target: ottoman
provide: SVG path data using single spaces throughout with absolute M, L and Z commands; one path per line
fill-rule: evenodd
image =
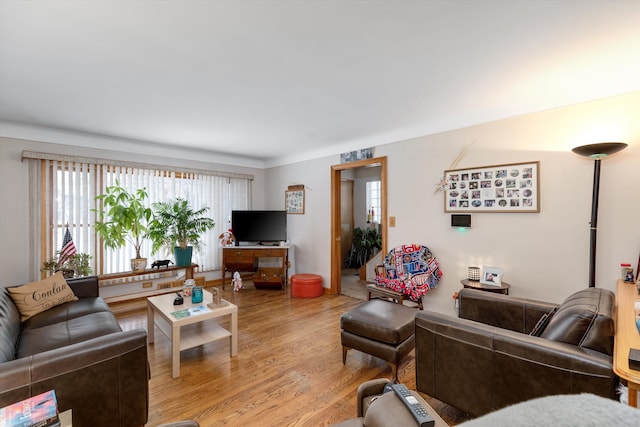
M 343 350 L 343 364 L 346 364 L 346 357 L 348 349 L 355 349 L 387 361 L 392 366 L 392 378 L 397 380 L 397 368 L 401 359 L 414 349 L 415 309 L 391 302 L 378 299 L 372 299 L 343 314 L 340 321 L 341 327 L 341 342 Z
M 296 274 L 291 277 L 291 296 L 297 298 L 312 298 L 321 296 L 323 294 L 322 279 L 321 275 L 311 274 Z

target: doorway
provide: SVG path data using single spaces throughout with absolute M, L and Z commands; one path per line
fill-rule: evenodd
M 343 253 L 342 230 L 342 191 L 343 193 L 341 175 L 343 171 L 364 167 L 380 166 L 380 216 L 382 243 L 382 254 L 386 253 L 387 243 L 387 212 L 386 157 L 373 158 L 331 166 L 331 283 L 330 294 L 339 294 L 341 291 L 341 276 L 343 261 L 346 255 Z

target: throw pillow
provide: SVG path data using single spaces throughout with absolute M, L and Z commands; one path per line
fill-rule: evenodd
M 77 300 L 72 290 L 68 285 L 61 272 L 58 272 L 53 275 L 43 280 L 16 287 L 7 288 L 19 311 L 23 322 L 33 316 L 49 309 L 53 307 L 70 301 Z

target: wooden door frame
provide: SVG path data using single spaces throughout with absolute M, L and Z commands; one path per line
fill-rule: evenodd
M 340 194 L 341 190 L 340 185 L 341 171 L 369 166 L 379 166 L 381 186 L 380 194 L 381 200 L 381 216 L 382 252 L 384 255 L 387 251 L 387 157 L 380 157 L 335 165 L 331 166 L 331 266 L 331 286 L 329 292 L 331 294 L 339 294 L 341 291 L 341 274 L 343 257 L 341 253 Z

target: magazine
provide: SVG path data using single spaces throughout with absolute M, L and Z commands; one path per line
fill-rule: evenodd
M 176 319 L 180 319 L 205 313 L 211 311 L 207 307 L 203 305 L 199 305 L 194 307 L 182 309 L 171 313 Z
M 57 401 L 54 390 L 49 391 L 29 398 L 0 409 L 0 427 L 47 427 L 60 425 L 57 406 Z

